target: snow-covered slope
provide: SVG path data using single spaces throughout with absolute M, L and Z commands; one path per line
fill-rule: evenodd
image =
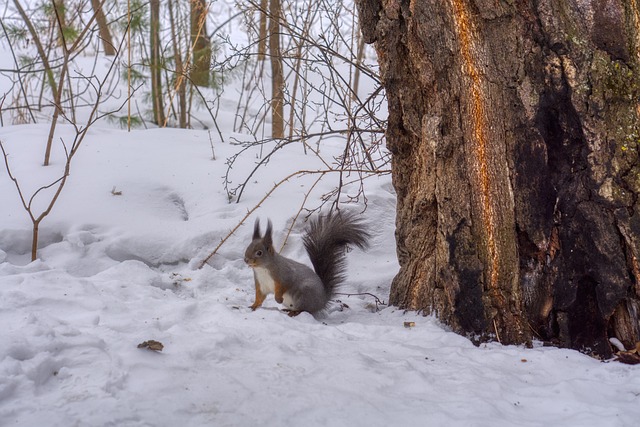
M 220 249 L 202 270 L 196 267 L 260 199 L 282 178 L 295 170 L 321 168 L 321 161 L 293 146 L 283 150 L 253 177 L 240 203 L 230 203 L 222 185 L 226 159 L 239 149 L 212 137 L 217 159 L 212 161 L 210 136 L 206 131 L 153 130 L 128 132 L 94 127 L 73 163 L 70 179 L 50 217 L 42 221 L 40 259 L 29 263 L 30 223 L 3 169 L 0 177 L 0 426 L 512 426 L 635 426 L 640 416 L 640 368 L 616 363 L 602 363 L 576 352 L 540 347 L 529 349 L 493 344 L 475 347 L 466 339 L 447 331 L 434 319 L 380 305 L 372 295 L 342 295 L 325 316 L 316 319 L 306 313 L 292 319 L 280 311 L 272 297 L 255 313 L 247 308 L 253 301 L 253 275 L 241 259 L 256 217 L 273 219 L 276 244 L 281 242 L 316 176 L 293 178 L 279 188 Z M 368 206 L 363 215 L 374 231 L 372 250 L 348 253 L 349 271 L 344 293 L 370 293 L 386 301 L 391 280 L 397 269 L 393 239 L 394 197 L 388 175 L 367 181 Z M 63 155 L 59 147 L 49 168 L 40 166 L 47 126 L 13 126 L 0 129 L 13 171 L 29 194 L 59 175 Z M 231 179 L 238 184 L 255 166 L 257 150 L 247 152 L 233 167 Z M 302 216 L 283 251 L 287 256 L 308 263 L 300 242 Z M 320 195 L 330 190 L 334 183 L 329 177 L 314 189 L 308 205 L 316 206 Z M 154 339 L 165 345 L 162 353 L 136 347 L 139 343 Z M 327 158 L 340 152 L 340 140 L 322 147 Z M 72 135 L 68 127 L 60 135 Z

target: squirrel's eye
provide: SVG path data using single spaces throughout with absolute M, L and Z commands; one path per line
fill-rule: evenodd
M 261 250 L 257 250 L 259 251 L 256 251 L 255 255 L 258 257 L 261 257 L 263 255 L 263 251 Z

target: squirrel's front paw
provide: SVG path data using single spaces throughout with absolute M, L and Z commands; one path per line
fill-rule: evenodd
M 281 304 L 282 303 L 284 299 L 282 295 L 277 295 L 276 294 L 275 299 L 278 304 Z

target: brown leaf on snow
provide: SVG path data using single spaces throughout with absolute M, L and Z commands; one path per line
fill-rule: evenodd
M 149 340 L 142 343 L 138 344 L 137 348 L 146 348 L 150 350 L 157 351 L 159 351 L 158 352 L 163 350 L 164 346 L 163 344 L 157 341 L 153 340 Z

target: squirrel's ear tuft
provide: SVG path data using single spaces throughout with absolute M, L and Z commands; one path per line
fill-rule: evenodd
M 253 237 L 252 237 L 255 241 L 255 239 L 259 239 L 261 237 L 260 234 L 260 228 L 259 219 L 256 219 L 254 226 Z
M 264 237 L 263 238 L 264 242 L 266 246 L 271 246 L 273 245 L 272 232 L 272 224 L 270 220 L 268 220 L 268 222 Z

